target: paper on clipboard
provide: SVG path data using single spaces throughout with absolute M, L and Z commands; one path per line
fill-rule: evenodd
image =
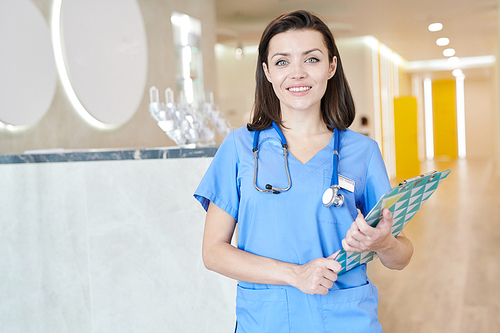
M 434 172 L 421 175 L 405 181 L 385 194 L 365 217 L 366 222 L 373 227 L 377 225 L 381 216 L 381 212 L 383 208 L 388 208 L 393 215 L 393 224 L 391 232 L 394 236 L 398 235 L 423 204 L 434 192 L 441 183 L 449 174 L 451 170 L 446 170 L 441 172 Z M 369 262 L 378 257 L 376 253 L 372 251 L 362 252 L 346 252 L 343 248 L 335 259 L 341 264 L 342 268 L 338 275 L 342 274 L 358 266 Z

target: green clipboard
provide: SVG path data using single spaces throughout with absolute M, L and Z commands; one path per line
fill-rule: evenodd
M 441 172 L 434 171 L 406 180 L 383 195 L 379 201 L 365 217 L 366 222 L 373 227 L 377 225 L 381 217 L 381 209 L 388 208 L 393 215 L 393 225 L 391 231 L 395 237 L 399 234 L 424 203 L 435 191 L 440 184 L 449 174 L 451 170 L 446 170 Z M 379 256 L 373 251 L 361 252 L 347 252 L 342 248 L 335 260 L 341 264 L 342 268 L 338 275 L 342 274 L 362 264 L 366 264 Z

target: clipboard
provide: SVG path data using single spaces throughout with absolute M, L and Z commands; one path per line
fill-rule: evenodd
M 366 222 L 373 227 L 377 225 L 381 217 L 381 212 L 383 208 L 388 208 L 393 215 L 393 225 L 391 231 L 392 235 L 397 237 L 410 220 L 417 212 L 425 201 L 427 201 L 444 179 L 448 176 L 451 171 L 450 169 L 440 172 L 432 171 L 404 181 L 383 195 L 378 202 L 373 208 L 365 217 Z M 360 252 L 347 252 L 342 248 L 335 260 L 339 262 L 342 266 L 341 270 L 337 275 L 342 274 L 354 268 L 378 258 L 378 256 L 374 251 Z

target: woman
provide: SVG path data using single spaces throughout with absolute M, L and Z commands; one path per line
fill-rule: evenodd
M 368 226 L 363 218 L 390 187 L 386 170 L 376 142 L 347 129 L 354 119 L 354 105 L 342 67 L 341 59 L 330 31 L 318 17 L 306 11 L 296 11 L 277 17 L 268 25 L 260 41 L 255 104 L 251 123 L 230 133 L 223 142 L 195 194 L 207 212 L 203 244 L 203 259 L 207 268 L 239 281 L 237 293 L 237 332 L 376 332 L 383 331 L 377 316 L 378 293 L 366 275 L 366 264 L 338 276 L 341 266 L 334 258 L 341 248 L 354 252 L 370 250 L 376 251 L 384 265 L 392 269 L 402 269 L 408 264 L 413 251 L 411 242 L 402 233 L 396 238 L 391 235 L 392 215 L 387 209 L 376 229 Z M 322 202 L 323 194 L 336 176 L 333 149 L 337 133 L 340 159 L 337 170 L 352 187 L 344 185 L 339 191 L 345 200 L 340 207 L 326 207 Z M 238 224 L 238 248 L 230 244 Z

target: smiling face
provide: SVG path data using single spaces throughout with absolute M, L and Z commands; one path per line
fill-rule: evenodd
M 293 30 L 277 34 L 269 41 L 268 64 L 264 63 L 262 65 L 267 78 L 272 84 L 274 91 L 280 102 L 281 111 L 283 116 L 290 112 L 299 111 L 308 111 L 320 113 L 321 100 L 326 90 L 328 79 L 334 75 L 336 68 L 336 56 L 330 64 L 328 57 L 328 51 L 324 43 L 322 34 L 314 30 L 308 29 L 306 30 Z

